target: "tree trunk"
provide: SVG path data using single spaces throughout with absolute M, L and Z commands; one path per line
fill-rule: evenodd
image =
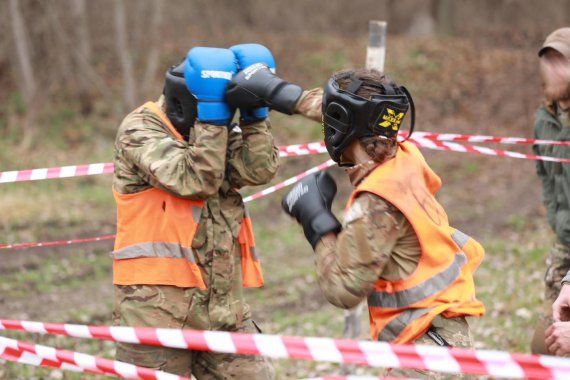
M 128 110 L 134 108 L 136 100 L 136 86 L 134 78 L 134 70 L 128 47 L 127 24 L 125 9 L 124 0 L 115 0 L 114 3 L 116 43 L 117 53 L 119 57 L 123 76 L 123 95 L 124 105 Z
M 453 35 L 455 31 L 454 18 L 454 0 L 435 0 L 433 5 L 434 13 L 435 17 L 437 21 L 437 30 L 438 34 L 445 35 Z
M 78 92 L 81 109 L 82 114 L 87 114 L 91 112 L 92 104 L 89 89 L 89 80 L 80 62 L 85 62 L 90 65 L 92 61 L 92 50 L 88 26 L 88 22 L 86 14 L 86 0 L 71 0 L 71 4 L 72 18 L 76 33 L 75 39 L 75 43 L 77 47 L 77 55 L 81 57 L 77 62 L 75 71 L 77 80 Z
M 46 19 L 52 32 L 48 33 L 44 32 L 46 40 L 46 45 L 50 47 L 50 50 L 54 57 L 56 64 L 51 67 L 49 78 L 50 82 L 46 84 L 49 88 L 52 84 L 67 83 L 72 83 L 75 79 L 74 74 L 73 55 L 71 50 L 65 46 L 65 41 L 59 37 L 59 33 L 67 34 L 66 29 L 67 12 L 67 9 L 55 9 L 59 5 L 55 2 L 45 2 L 41 4 L 43 14 Z
M 10 18 L 12 21 L 12 30 L 16 51 L 16 55 L 22 79 L 18 81 L 22 93 L 26 104 L 27 111 L 30 112 L 36 95 L 36 84 L 32 65 L 30 49 L 28 42 L 27 32 L 21 11 L 20 9 L 18 0 L 10 0 Z
M 435 17 L 433 11 L 433 0 L 427 1 L 424 0 L 416 5 L 416 9 L 410 23 L 410 27 L 408 29 L 407 34 L 411 36 L 418 37 L 424 37 L 433 36 L 435 29 Z
M 163 17 L 163 12 L 164 0 L 156 0 L 153 2 L 152 15 L 149 27 L 146 33 L 148 36 L 148 54 L 147 61 L 142 83 L 142 96 L 147 97 L 151 95 L 150 92 L 152 90 L 155 79 L 154 77 L 158 67 L 159 59 L 160 35 Z
M 22 123 L 22 128 L 23 134 L 20 143 L 20 148 L 24 150 L 29 147 L 33 139 L 34 128 L 37 112 L 37 106 L 35 102 L 37 89 L 36 80 L 33 69 L 27 31 L 19 5 L 18 0 L 10 0 L 10 16 L 13 36 L 17 60 L 21 75 L 21 80 L 17 81 L 24 98 L 26 109 L 25 118 Z

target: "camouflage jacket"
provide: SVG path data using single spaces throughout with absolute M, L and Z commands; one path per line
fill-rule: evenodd
M 278 152 L 269 129 L 269 122 L 265 121 L 235 128 L 228 133 L 228 128 L 196 122 L 191 132 L 190 142 L 177 140 L 157 116 L 145 108 L 139 108 L 128 115 L 119 127 L 115 143 L 115 170 L 113 185 L 116 191 L 125 194 L 136 193 L 152 187 L 160 189 L 178 197 L 206 201 L 192 245 L 196 258 L 209 293 L 213 288 L 215 295 L 201 294 L 202 299 L 219 297 L 222 310 L 226 305 L 224 297 L 235 291 L 236 286 L 241 287 L 241 278 L 236 278 L 236 273 L 241 273 L 235 255 L 236 241 L 244 214 L 244 206 L 241 195 L 235 190 L 244 186 L 263 185 L 274 177 L 278 167 Z M 164 108 L 162 97 L 157 104 Z M 216 319 L 216 315 L 211 315 L 211 319 Z M 210 314 L 217 314 L 212 309 Z
M 543 202 L 546 207 L 548 222 L 562 244 L 570 245 L 570 164 L 544 161 L 537 161 L 536 166 L 538 175 L 542 182 L 543 190 Z M 534 138 L 541 139 L 564 141 L 570 141 L 570 131 L 567 113 L 563 113 L 555 110 L 549 111 L 544 105 L 536 111 L 534 129 Z M 544 145 L 534 145 L 533 149 L 536 154 L 561 158 L 570 158 L 570 149 L 564 146 Z
M 341 308 L 352 308 L 369 295 L 379 277 L 393 282 L 406 277 L 412 274 L 418 264 L 421 254 L 419 241 L 411 224 L 400 211 L 387 201 L 371 193 L 362 193 L 344 214 L 343 229 L 335 239 L 331 234 L 315 247 L 318 283 L 329 302 Z M 351 181 L 355 186 L 376 167 L 377 163 L 368 163 L 349 173 Z

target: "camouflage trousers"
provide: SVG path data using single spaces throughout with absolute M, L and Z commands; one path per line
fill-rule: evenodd
M 531 344 L 531 352 L 537 354 L 549 354 L 544 343 L 545 336 L 544 331 L 553 323 L 552 314 L 552 305 L 560 293 L 561 287 L 561 281 L 570 269 L 570 246 L 556 242 L 550 251 L 546 259 L 547 268 L 544 279 L 545 285 L 544 302 L 543 306 L 544 310 L 538 321 Z
M 195 288 L 184 289 L 171 286 L 157 286 L 138 285 L 134 286 L 115 286 L 115 302 L 113 316 L 114 326 L 155 327 L 181 329 L 185 328 L 208 330 L 210 326 L 208 310 L 209 303 L 204 301 L 204 293 Z M 270 361 L 261 357 L 224 354 L 130 344 L 117 343 L 116 360 L 189 377 L 194 376 L 197 380 L 224 379 L 233 379 L 264 380 L 274 378 L 274 370 Z M 250 317 L 248 308 L 245 307 L 243 318 L 240 317 L 237 325 L 224 327 L 224 331 L 255 333 L 262 332 Z
M 453 347 L 468 348 L 473 348 L 473 341 L 468 322 L 465 317 L 446 318 L 439 315 L 432 321 L 432 325 L 436 332 Z M 383 375 L 392 377 L 402 377 L 418 379 L 435 379 L 439 380 L 448 379 L 475 379 L 478 377 L 458 374 L 447 374 L 439 372 L 425 371 L 406 369 L 396 369 L 387 370 Z M 438 345 L 435 341 L 426 334 L 425 334 L 412 343 L 424 345 Z

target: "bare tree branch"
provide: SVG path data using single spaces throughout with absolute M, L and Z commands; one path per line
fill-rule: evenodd
M 68 49 L 66 50 L 64 41 L 60 38 L 58 38 L 58 28 L 63 28 L 61 22 L 66 19 L 55 9 L 58 3 L 52 2 L 46 2 L 42 4 L 44 12 L 43 12 L 47 17 L 48 25 L 53 32 L 48 34 L 49 40 L 49 44 L 52 48 L 57 64 L 51 68 L 52 75 L 50 77 L 51 83 L 70 83 L 75 79 L 73 76 L 73 58 Z
M 128 47 L 127 30 L 126 26 L 127 22 L 125 10 L 124 0 L 115 0 L 114 3 L 116 42 L 117 53 L 120 59 L 121 67 L 124 81 L 123 86 L 124 105 L 129 109 L 131 109 L 135 106 L 136 98 L 136 85 L 134 79 L 134 73 L 133 66 Z
M 142 90 L 141 90 L 143 97 L 148 96 L 152 88 L 154 76 L 158 67 L 159 57 L 159 50 L 160 36 L 163 17 L 163 12 L 164 0 L 156 0 L 153 2 L 154 6 L 152 9 L 152 16 L 149 29 L 147 31 L 149 38 L 148 44 L 149 50 L 146 67 L 142 83 Z
M 18 0 L 10 0 L 10 15 L 13 37 L 16 50 L 17 59 L 21 74 L 22 80 L 17 81 L 21 92 L 23 93 L 26 106 L 26 112 L 21 129 L 23 132 L 19 145 L 19 149 L 23 151 L 28 150 L 34 138 L 34 127 L 38 111 L 36 102 L 37 92 L 36 80 L 32 65 L 30 47 L 28 40 L 28 34 L 19 5 Z
M 84 58 L 86 62 L 91 62 L 91 42 L 89 36 L 86 12 L 86 0 L 72 0 L 71 4 L 72 8 L 73 21 L 77 32 L 77 49 L 79 54 Z M 88 83 L 87 78 L 81 71 L 81 66 L 77 78 L 78 78 L 78 85 L 81 93 L 85 93 L 88 88 Z
M 12 29 L 14 41 L 16 48 L 16 53 L 22 77 L 22 81 L 18 81 L 24 96 L 29 111 L 36 95 L 36 84 L 31 59 L 30 48 L 28 42 L 27 32 L 21 12 L 18 0 L 10 0 L 10 17 L 12 21 Z
M 111 98 L 113 97 L 113 93 L 103 79 L 93 68 L 87 56 L 86 57 L 70 38 L 59 22 L 55 22 L 53 25 L 57 36 L 64 44 L 68 51 L 72 52 L 75 60 L 80 68 L 81 74 L 93 84 L 104 97 Z M 47 13 L 47 9 L 44 9 Z

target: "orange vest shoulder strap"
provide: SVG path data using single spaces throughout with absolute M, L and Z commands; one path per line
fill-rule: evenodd
M 148 109 L 160 118 L 165 124 L 168 128 L 175 136 L 178 140 L 183 140 L 183 139 L 182 135 L 178 132 L 164 113 L 158 106 L 155 102 L 148 101 L 142 107 Z

